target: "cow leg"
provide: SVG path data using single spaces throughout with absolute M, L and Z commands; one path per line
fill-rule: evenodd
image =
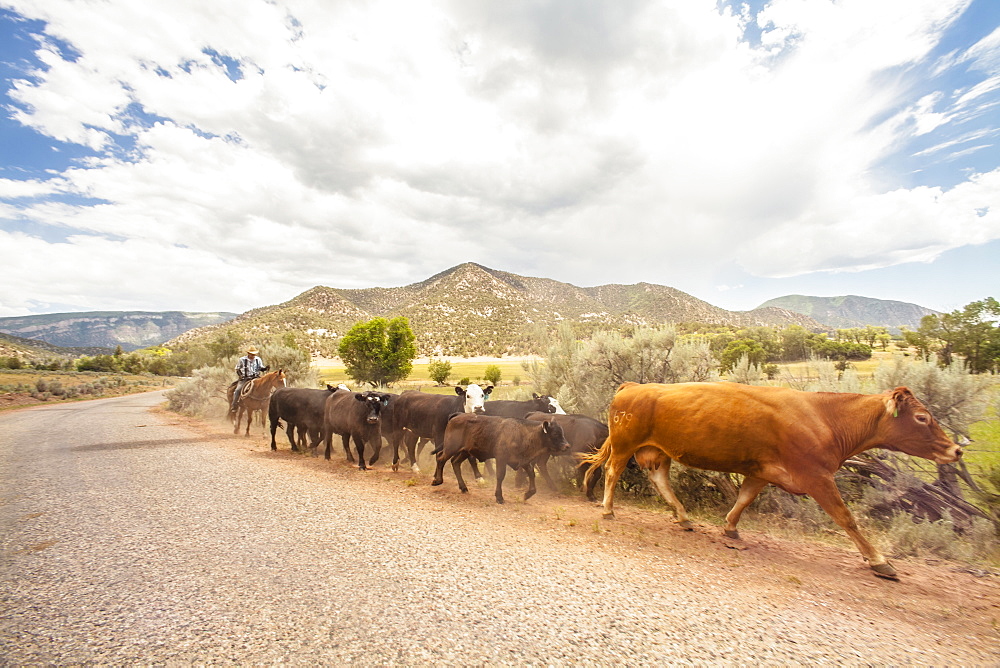
M 461 464 L 463 460 L 468 459 L 472 460 L 466 452 L 459 452 L 451 459 L 455 475 L 460 489 L 463 493 L 467 493 L 468 489 L 461 472 Z
M 332 444 L 332 440 L 333 434 L 332 430 L 328 430 L 324 426 L 325 450 L 325 459 L 329 461 L 331 458 Z
M 311 457 L 317 457 L 319 444 L 324 440 L 324 434 L 322 428 L 311 430 L 313 431 L 300 429 L 299 444 L 302 451 L 304 452 L 307 446 L 307 439 L 309 439 L 309 447 Z
M 419 440 L 426 444 L 427 439 L 418 438 L 417 433 L 407 430 L 404 436 L 404 443 L 406 447 L 407 457 L 411 464 L 411 470 L 416 473 L 420 472 L 420 468 L 418 462 L 419 454 L 416 452 L 418 440 Z
M 353 438 L 356 449 L 357 450 L 359 470 L 363 471 L 367 470 L 365 463 L 364 453 L 365 449 L 365 441 L 360 435 L 354 434 Z M 347 441 L 346 436 L 345 438 L 345 444 Z
M 543 454 L 535 463 L 543 478 L 550 489 L 554 493 L 558 493 L 559 489 L 555 484 L 550 475 L 547 466 L 550 456 L 547 454 Z
M 530 462 L 521 468 L 527 476 L 528 480 L 528 489 L 524 497 L 525 502 L 526 501 L 531 498 L 536 492 L 535 476 L 534 465 Z
M 354 457 L 350 449 L 350 440 L 351 436 L 349 432 L 342 435 L 342 443 L 348 462 L 355 463 Z
M 304 442 L 303 435 L 305 432 L 304 428 L 300 425 L 294 425 L 290 423 L 288 425 L 286 434 L 290 443 L 290 447 L 293 452 L 299 452 L 301 448 L 304 448 Z M 296 440 L 296 430 L 298 435 Z
M 420 437 L 418 441 L 417 446 L 415 457 L 418 458 L 423 451 L 427 444 L 431 439 L 424 437 Z
M 374 451 L 372 456 L 368 462 L 368 466 L 373 466 L 378 460 L 380 456 L 380 452 L 382 447 L 382 441 L 381 436 L 377 436 L 379 437 L 373 439 L 374 442 L 372 447 Z
M 468 456 L 467 460 L 471 469 L 473 473 L 475 482 L 479 485 L 485 484 L 485 480 L 478 467 L 479 461 L 473 456 Z
M 603 500 L 603 517 L 606 519 L 614 518 L 613 503 L 614 490 L 621 475 L 624 471 L 629 457 L 615 456 L 613 453 L 605 465 L 605 486 Z
M 443 469 L 449 458 L 443 452 L 436 457 L 436 466 L 434 475 L 432 481 L 432 486 L 442 485 L 443 481 Z
M 272 419 L 270 424 L 271 436 L 271 448 L 273 452 L 277 449 L 275 440 L 276 432 L 278 425 L 278 418 Z M 291 425 L 288 425 L 288 429 L 291 430 Z
M 768 484 L 766 480 L 759 478 L 748 476 L 744 478 L 739 491 L 737 499 L 733 507 L 726 516 L 726 525 L 723 533 L 728 537 L 736 539 L 740 537 L 736 527 L 742 513 L 745 509 L 756 497 L 763 488 Z
M 679 500 L 673 490 L 669 478 L 669 473 L 672 459 L 667 458 L 659 466 L 647 472 L 647 476 L 664 500 L 673 507 L 676 519 L 680 526 L 687 530 L 693 530 L 693 525 L 688 518 L 685 508 Z
M 496 470 L 496 481 L 495 496 L 497 504 L 503 504 L 505 503 L 502 492 L 502 484 L 506 474 L 507 465 L 505 460 L 504 461 L 497 457 Z
M 844 503 L 832 476 L 828 478 L 821 478 L 815 481 L 809 493 L 819 504 L 852 539 L 860 552 L 877 576 L 892 579 L 897 579 L 897 572 L 884 556 L 862 535 L 851 513 Z

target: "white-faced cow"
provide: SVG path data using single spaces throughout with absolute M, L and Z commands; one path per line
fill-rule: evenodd
M 503 504 L 502 485 L 508 467 L 523 470 L 528 477 L 529 485 L 525 501 L 536 493 L 533 462 L 544 452 L 554 456 L 570 448 L 564 437 L 561 427 L 553 422 L 538 422 L 515 418 L 498 417 L 479 414 L 456 414 L 448 423 L 444 438 L 444 445 L 437 457 L 437 463 L 432 485 L 443 484 L 443 468 L 447 462 L 451 461 L 460 490 L 464 493 L 468 490 L 460 470 L 461 462 L 468 459 L 478 480 L 480 476 L 474 460 L 496 459 L 496 485 L 495 496 L 497 503 Z
M 416 449 L 417 440 L 423 438 L 432 440 L 435 445 L 434 453 L 438 453 L 443 446 L 445 430 L 450 416 L 455 413 L 483 413 L 486 400 L 493 390 L 493 385 L 483 388 L 476 384 L 470 384 L 464 389 L 460 387 L 455 388 L 455 396 L 433 394 L 410 390 L 402 393 L 393 400 L 389 440 L 393 447 L 393 471 L 398 469 L 400 442 L 405 445 L 408 458 L 412 463 L 413 471 L 418 472 Z
M 897 573 L 887 559 L 861 534 L 834 481 L 834 475 L 846 459 L 877 446 L 946 464 L 959 460 L 963 450 L 950 440 L 922 403 L 905 386 L 879 395 L 804 392 L 785 388 L 751 386 L 735 383 L 688 383 L 671 385 L 623 383 L 608 408 L 610 433 L 601 450 L 589 458 L 588 479 L 599 465 L 605 464 L 604 517 L 613 517 L 614 488 L 629 458 L 633 455 L 665 500 L 675 508 L 678 521 L 689 526 L 686 513 L 669 484 L 669 470 L 672 459 L 691 467 L 745 475 L 735 504 L 726 517 L 725 535 L 738 539 L 737 524 L 743 511 L 768 482 L 795 494 L 809 494 L 844 529 L 877 575 L 894 579 Z
M 578 489 L 584 489 L 584 476 L 589 465 L 587 461 L 580 461 L 584 455 L 590 455 L 597 451 L 608 437 L 609 430 L 607 425 L 590 417 L 578 414 L 551 414 L 539 412 L 527 414 L 526 419 L 540 422 L 551 421 L 560 426 L 570 447 L 563 455 L 575 457 L 575 475 Z M 535 463 L 545 481 L 554 492 L 559 490 L 550 476 L 547 465 L 550 455 L 544 452 Z M 594 490 L 600 471 L 595 471 L 585 489 L 586 496 L 591 501 L 596 501 Z
M 383 407 L 389 403 L 389 394 L 374 391 L 352 392 L 336 391 L 327 398 L 324 409 L 324 423 L 323 428 L 326 447 L 324 456 L 328 461 L 331 457 L 332 438 L 335 433 L 341 435 L 344 451 L 349 462 L 354 463 L 354 458 L 350 450 L 350 441 L 352 437 L 357 451 L 359 469 L 366 470 L 364 451 L 366 443 L 372 447 L 374 452 L 368 464 L 373 465 L 378 460 L 382 443 L 380 414 Z
M 276 451 L 275 433 L 283 420 L 292 451 L 297 452 L 304 448 L 307 437 L 311 436 L 311 447 L 315 448 L 322 437 L 325 404 L 328 397 L 339 389 L 327 384 L 326 389 L 290 388 L 279 388 L 272 394 L 268 409 L 271 437 L 271 449 Z M 298 435 L 297 443 L 294 435 L 297 429 Z

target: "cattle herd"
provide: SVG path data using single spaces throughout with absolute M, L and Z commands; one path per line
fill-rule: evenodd
M 957 461 L 962 452 L 907 387 L 876 395 L 819 393 L 733 383 L 625 384 L 619 387 L 608 409 L 608 426 L 587 416 L 566 414 L 554 397 L 535 395 L 528 401 L 489 400 L 494 388 L 471 384 L 449 396 L 410 391 L 399 394 L 373 391 L 353 392 L 344 386 L 310 389 L 281 387 L 273 392 L 267 409 L 273 450 L 277 449 L 276 429 L 284 426 L 292 451 L 316 450 L 325 441 L 325 457 L 330 460 L 333 435 L 340 435 L 347 460 L 365 470 L 379 460 L 384 438 L 393 450 L 392 470 L 398 470 L 402 444 L 410 467 L 417 472 L 420 447 L 431 441 L 437 464 L 431 485 L 442 485 L 444 468 L 450 461 L 460 490 L 468 491 L 460 466 L 467 462 L 478 482 L 482 478 L 478 464 L 496 460 L 496 502 L 504 503 L 502 488 L 507 466 L 528 476 L 527 501 L 535 492 L 535 468 L 555 492 L 556 486 L 546 466 L 552 456 L 575 456 L 577 485 L 594 502 L 594 487 L 604 467 L 604 518 L 612 518 L 615 486 L 629 460 L 645 470 L 655 489 L 673 508 L 681 528 L 694 528 L 672 488 L 668 476 L 672 460 L 691 467 L 744 475 L 735 505 L 726 516 L 724 535 L 738 540 L 737 524 L 743 511 L 769 482 L 795 494 L 809 494 L 844 529 L 877 576 L 896 579 L 896 570 L 862 534 L 835 485 L 833 475 L 847 459 L 876 446 L 930 459 L 940 464 Z

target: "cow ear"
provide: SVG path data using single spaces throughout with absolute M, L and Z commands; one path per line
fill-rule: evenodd
M 548 434 L 550 433 L 550 426 L 548 421 L 543 421 L 542 425 L 543 427 L 543 433 Z
M 908 388 L 904 387 L 897 387 L 891 392 L 889 397 L 886 401 L 886 411 L 894 417 L 898 417 L 900 409 L 905 407 L 914 396 Z
M 540 397 L 541 396 L 536 393 L 532 393 L 532 395 L 533 399 L 537 399 L 536 400 L 540 398 Z
M 365 401 L 366 397 L 362 394 L 358 393 L 355 393 L 354 396 L 357 401 Z
M 455 391 L 458 396 L 460 396 L 464 397 L 466 393 L 464 389 L 460 387 L 455 387 Z
M 381 398 L 381 402 L 383 406 L 387 406 L 389 402 L 389 398 L 388 396 L 384 396 Z
M 493 387 L 492 385 L 485 388 L 484 389 L 484 397 L 488 398 L 491 394 L 494 389 L 494 385 Z

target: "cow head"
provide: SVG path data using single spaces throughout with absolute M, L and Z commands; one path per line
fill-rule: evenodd
M 367 410 L 366 421 L 369 424 L 377 424 L 380 419 L 381 410 L 389 403 L 389 395 L 384 393 L 369 391 L 362 393 L 355 393 L 355 399 L 360 402 L 363 402 Z
M 544 444 L 551 454 L 560 454 L 565 452 L 570 448 L 570 444 L 566 440 L 561 426 L 551 421 L 546 420 L 542 422 L 542 432 Z
M 476 384 L 471 384 L 463 390 L 460 386 L 455 388 L 457 395 L 464 398 L 463 410 L 467 413 L 485 413 L 484 404 L 494 389 L 493 385 L 483 388 Z
M 536 410 L 541 412 L 553 414 L 566 414 L 558 402 L 554 397 L 547 395 L 539 395 L 533 392 L 532 396 L 537 406 Z
M 950 439 L 924 405 L 905 387 L 898 387 L 885 395 L 886 414 L 881 421 L 879 440 L 884 447 L 931 460 L 939 464 L 956 462 L 962 456 L 962 449 Z

